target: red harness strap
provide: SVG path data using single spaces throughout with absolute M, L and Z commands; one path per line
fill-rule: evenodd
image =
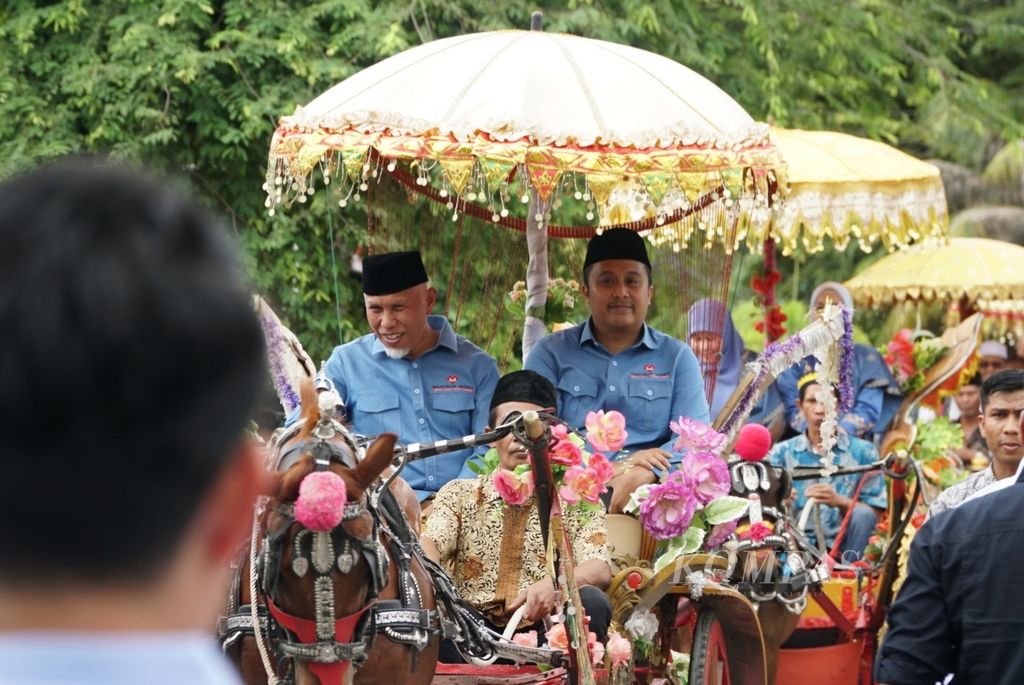
M 279 624 L 296 635 L 301 644 L 314 644 L 318 642 L 316 634 L 316 624 L 314 620 L 298 617 L 284 612 L 268 597 L 266 601 L 269 611 Z M 327 663 L 310 661 L 306 663 L 310 670 L 318 679 L 321 685 L 334 685 L 340 683 L 350 664 L 349 660 Z M 336 642 L 343 644 L 350 643 L 360 619 L 376 602 L 371 602 L 357 612 L 336 620 L 334 638 Z

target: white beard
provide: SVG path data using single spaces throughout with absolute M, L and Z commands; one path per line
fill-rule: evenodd
M 391 359 L 403 359 L 411 352 L 411 348 L 392 348 L 384 345 L 385 354 Z

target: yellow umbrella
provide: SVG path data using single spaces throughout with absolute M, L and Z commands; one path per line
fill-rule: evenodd
M 1009 344 L 1015 344 L 1024 338 L 1024 299 L 1019 300 L 978 300 L 975 304 L 976 309 L 983 315 L 982 329 L 985 339 L 993 340 L 1001 340 Z
M 809 252 L 821 251 L 826 235 L 842 250 L 851 238 L 857 238 L 862 249 L 869 252 L 878 242 L 890 250 L 902 248 L 916 241 L 944 236 L 948 225 L 946 202 L 939 169 L 883 143 L 838 132 L 773 129 L 771 135 L 787 167 L 788 193 L 780 212 L 773 218 L 769 236 L 779 242 L 784 254 L 791 253 L 801 241 Z
M 838 132 L 796 130 L 771 128 L 770 136 L 785 166 L 778 174 L 784 201 L 775 213 L 769 213 L 766 207 L 747 198 L 740 199 L 742 225 L 736 239 L 745 241 L 751 250 L 758 252 L 766 239 L 773 239 L 787 256 L 801 245 L 808 253 L 824 250 L 826 236 L 841 250 L 854 238 L 866 253 L 879 244 L 891 251 L 925 239 L 945 237 L 948 226 L 946 201 L 939 168 L 883 143 Z M 649 219 L 666 208 L 666 202 L 657 208 L 643 192 L 643 183 L 618 185 L 601 217 L 611 223 Z
M 1024 297 L 1024 248 L 1013 243 L 979 238 L 952 238 L 945 244 L 929 242 L 886 256 L 846 283 L 858 305 L 880 307 L 902 301 L 943 302 L 958 303 L 965 298 L 972 305 L 980 300 L 1015 300 Z

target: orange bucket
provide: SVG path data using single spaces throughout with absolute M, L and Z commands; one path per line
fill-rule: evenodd
M 860 659 L 863 648 L 863 642 L 855 641 L 821 647 L 780 650 L 776 680 L 776 685 L 859 685 Z

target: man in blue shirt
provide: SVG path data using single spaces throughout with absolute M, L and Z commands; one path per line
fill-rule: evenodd
M 591 315 L 587 322 L 541 339 L 527 357 L 524 368 L 538 372 L 553 382 L 559 391 L 560 415 L 570 424 L 582 428 L 588 411 L 617 410 L 624 415 L 629 436 L 625 448 L 628 454 L 616 462 L 616 476 L 608 483 L 613 490 L 609 511 L 619 512 L 637 486 L 654 482 L 661 471 L 670 467 L 671 432 L 669 422 L 683 416 L 709 423 L 709 411 L 699 364 L 688 345 L 648 326 L 644 321 L 653 296 L 650 263 L 642 236 L 628 229 L 611 229 L 590 239 L 584 264 L 582 292 L 587 299 Z
M 843 552 L 842 559 L 846 564 L 854 561 L 862 555 L 870 536 L 887 505 L 887 500 L 883 479 L 878 474 L 867 476 L 856 501 L 852 499 L 862 478 L 862 474 L 848 474 L 813 480 L 794 480 L 795 511 L 801 512 L 809 501 L 819 503 L 820 521 L 826 547 L 832 550 L 844 519 L 852 507 L 845 533 L 841 541 Z M 807 425 L 806 433 L 777 444 L 769 454 L 768 460 L 772 465 L 789 469 L 821 466 L 821 426 L 826 417 L 825 407 L 818 393 L 826 391 L 817 382 L 817 374 L 811 373 L 800 379 L 797 405 Z M 840 427 L 837 431 L 837 442 L 833 450 L 834 464 L 841 468 L 872 464 L 878 461 L 878 452 L 871 443 L 851 436 Z M 813 511 L 805 532 L 811 540 L 817 540 L 817 524 Z
M 324 369 L 342 399 L 354 430 L 366 436 L 395 431 L 403 443 L 430 443 L 480 432 L 487 426 L 490 399 L 499 376 L 493 359 L 466 339 L 455 334 L 445 317 L 429 315 L 437 298 L 418 252 L 396 252 L 365 257 L 363 264 L 363 286 L 366 315 L 372 333 L 335 348 Z M 471 451 L 462 450 L 410 462 L 401 473 L 422 502 L 459 474 Z
M 1021 646 L 1024 622 L 1020 598 L 1020 580 L 1024 559 L 1024 482 L 1019 474 L 1011 486 L 966 502 L 959 507 L 930 519 L 915 535 L 909 556 L 907 577 L 888 614 L 889 628 L 881 646 L 875 670 L 875 681 L 887 685 L 932 685 L 953 672 L 955 685 L 1018 685 L 1024 681 L 1024 650 Z

